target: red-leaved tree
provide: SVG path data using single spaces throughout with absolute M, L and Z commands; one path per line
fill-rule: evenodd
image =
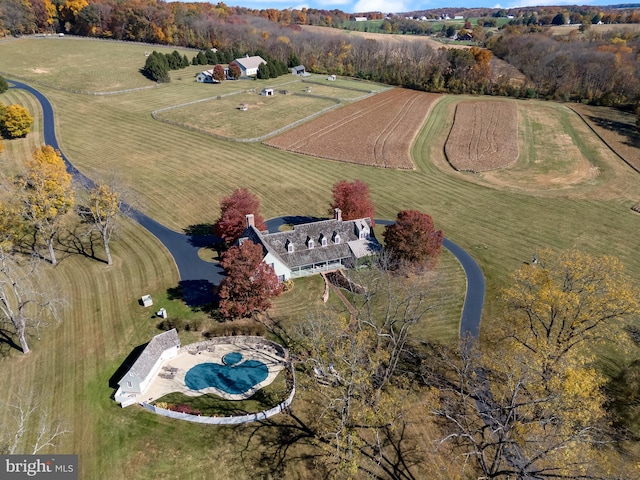
M 233 247 L 226 251 L 222 257 L 221 264 L 225 270 L 226 278 L 221 282 L 219 292 L 219 310 L 226 318 L 249 317 L 255 312 L 261 312 L 267 310 L 271 305 L 271 298 L 279 296 L 282 292 L 282 287 L 272 267 L 262 262 L 263 254 L 262 246 L 246 240 L 242 245 Z
M 241 76 L 241 69 L 238 63 L 234 61 L 233 61 L 228 65 L 228 69 L 229 77 L 235 79 L 239 79 Z
M 225 71 L 223 66 L 219 64 L 218 64 L 214 66 L 213 71 L 213 79 L 214 79 L 221 82 L 225 79 Z
M 233 191 L 230 196 L 222 198 L 220 205 L 221 212 L 220 216 L 213 226 L 213 230 L 214 234 L 222 238 L 229 245 L 233 244 L 241 235 L 246 227 L 246 214 L 254 214 L 254 224 L 260 230 L 266 229 L 266 225 L 262 216 L 259 214 L 260 204 L 258 197 L 249 192 L 246 188 L 240 188 Z
M 370 217 L 373 225 L 375 209 L 370 198 L 368 185 L 357 179 L 352 182 L 342 180 L 333 185 L 332 192 L 333 200 L 329 207 L 331 216 L 337 207 L 342 211 L 342 219 L 349 220 Z
M 386 227 L 383 233 L 386 247 L 397 266 L 408 263 L 414 266 L 432 268 L 436 263 L 441 251 L 441 247 L 444 236 L 441 230 L 436 231 L 431 216 L 416 210 L 404 210 L 397 214 L 396 223 Z

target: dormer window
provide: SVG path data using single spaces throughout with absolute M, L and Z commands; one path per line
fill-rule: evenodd
M 294 251 L 294 243 L 287 239 L 286 246 L 288 253 L 293 253 Z
M 315 245 L 315 243 L 313 239 L 308 239 L 307 243 L 308 249 L 313 249 Z
M 323 237 L 322 235 L 321 242 L 322 247 L 326 247 L 327 245 L 327 239 L 324 235 Z
M 364 239 L 369 238 L 370 232 L 369 226 L 365 223 L 364 222 L 358 225 L 357 224 L 358 235 L 359 239 Z
M 334 244 L 340 244 L 341 240 L 340 235 L 336 233 L 334 236 Z

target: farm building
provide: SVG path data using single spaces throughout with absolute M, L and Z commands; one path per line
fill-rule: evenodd
M 290 69 L 292 74 L 295 76 L 308 76 L 308 75 L 304 66 L 303 65 L 300 65 L 293 67 Z
M 274 89 L 270 88 L 265 88 L 261 91 L 261 95 L 264 96 L 273 96 L 274 94 Z
M 253 215 L 247 215 L 247 227 L 239 243 L 251 241 L 262 246 L 264 254 L 263 261 L 273 267 L 280 281 L 316 274 L 323 271 L 353 267 L 362 259 L 378 254 L 382 247 L 373 234 L 371 218 L 343 221 L 340 209 L 336 209 L 333 219 L 295 225 L 293 230 L 273 233 L 260 232 L 255 226 Z
M 173 329 L 166 332 L 154 336 L 144 349 L 128 371 L 118 383 L 119 387 L 114 396 L 116 402 L 120 403 L 123 408 L 137 402 L 136 397 L 144 392 L 158 372 L 163 362 L 177 356 L 180 348 L 180 341 L 176 329 Z
M 243 76 L 252 76 L 257 75 L 258 68 L 260 64 L 264 63 L 266 64 L 267 62 L 259 56 L 248 56 L 240 58 L 234 60 L 240 67 Z
M 220 83 L 219 81 L 214 79 L 213 76 L 213 69 L 209 69 L 211 70 L 206 70 L 198 74 L 197 73 L 196 80 L 198 83 Z

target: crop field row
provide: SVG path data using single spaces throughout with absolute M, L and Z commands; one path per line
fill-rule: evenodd
M 414 138 L 439 95 L 397 89 L 393 89 L 328 113 L 299 127 L 290 130 L 265 142 L 269 146 L 297 153 L 362 165 L 391 168 L 408 169 L 414 168 L 410 155 L 410 148 Z
M 478 172 L 503 168 L 515 162 L 518 157 L 518 119 L 516 103 L 512 102 L 465 101 L 457 104 L 454 123 L 446 143 L 445 150 L 448 160 L 455 169 L 462 171 Z

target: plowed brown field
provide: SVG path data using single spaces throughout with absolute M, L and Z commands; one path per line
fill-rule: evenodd
M 467 101 L 457 104 L 454 123 L 445 146 L 445 150 L 448 160 L 456 170 L 478 172 L 499 169 L 510 165 L 516 161 L 518 156 L 518 127 L 517 108 L 515 102 L 509 101 Z
M 410 154 L 411 145 L 430 110 L 440 95 L 397 89 L 393 89 L 340 108 L 264 142 L 265 144 L 284 150 L 340 161 L 387 168 L 414 169 Z

